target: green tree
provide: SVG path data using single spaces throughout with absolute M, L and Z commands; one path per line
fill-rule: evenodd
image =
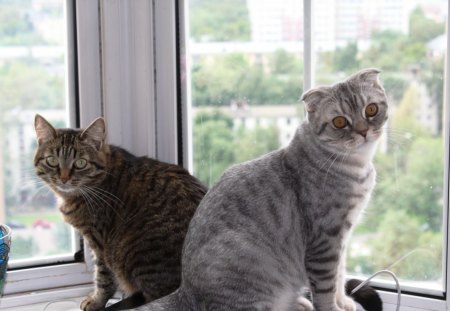
M 257 125 L 254 129 L 248 129 L 241 127 L 236 133 L 235 144 L 234 142 L 235 158 L 236 162 L 238 163 L 254 159 L 269 152 L 279 148 L 279 132 L 276 126 L 273 125 L 266 128 Z
M 198 177 L 204 184 L 210 187 L 216 182 L 227 168 L 236 163 L 240 163 L 248 160 L 256 158 L 273 150 L 279 148 L 279 135 L 277 127 L 274 125 L 268 127 L 256 126 L 254 129 L 242 127 L 236 130 L 232 119 L 228 116 L 218 110 L 211 111 L 213 112 L 199 111 L 195 117 L 193 126 L 193 134 L 194 175 Z
M 425 16 L 423 9 L 420 6 L 413 10 L 410 16 L 409 23 L 410 35 L 413 40 L 420 42 L 424 44 L 436 37 L 440 35 L 445 33 L 445 22 L 438 22 Z
M 0 45 L 22 45 L 45 44 L 45 40 L 38 34 L 32 21 L 31 2 L 30 0 L 19 0 L 17 1 L 1 1 L 0 3 L 2 8 L 0 11 Z
M 388 268 L 403 279 L 424 281 L 427 280 L 438 280 L 441 276 L 441 269 L 442 249 L 441 251 L 442 235 L 423 230 L 413 213 L 409 213 L 402 209 L 391 209 L 385 214 L 380 226 L 377 239 L 373 239 L 373 249 L 372 260 L 377 270 Z
M 190 24 L 191 38 L 197 41 L 250 41 L 250 26 L 248 9 L 245 0 L 232 0 L 222 1 L 200 0 L 189 0 L 190 18 Z
M 197 59 L 196 63 L 193 67 L 192 74 L 193 87 L 192 94 L 194 106 L 227 106 L 234 100 L 243 100 L 251 104 L 258 105 L 273 105 L 297 103 L 302 92 L 302 75 L 301 71 L 296 69 L 301 68 L 300 59 L 288 54 L 279 51 L 274 54 L 267 55 L 268 64 L 258 63 L 251 64 L 249 57 L 243 54 L 232 54 L 224 56 L 210 56 Z M 289 66 L 282 65 L 281 58 L 285 56 Z
M 40 64 L 33 60 L 27 60 L 10 62 L 0 67 L 0 75 L 1 79 L 0 88 L 0 106 L 4 111 L 12 109 L 45 109 L 60 108 L 64 107 L 64 76 L 51 73 Z
M 303 65 L 300 58 L 297 54 L 289 53 L 282 49 L 278 49 L 273 53 L 268 55 L 269 62 L 269 66 L 271 74 L 280 75 L 295 75 L 303 72 Z
M 234 161 L 232 119 L 217 110 L 211 113 L 199 113 L 195 118 L 193 126 L 193 139 L 194 173 L 203 183 L 209 187 L 219 178 L 226 168 L 228 168 Z
M 422 97 L 419 89 L 417 84 L 411 84 L 406 90 L 395 112 L 391 118 L 392 119 L 390 125 L 393 129 L 403 132 L 407 132 L 414 137 L 430 136 L 428 132 L 418 120 L 417 116 L 420 110 L 421 103 Z

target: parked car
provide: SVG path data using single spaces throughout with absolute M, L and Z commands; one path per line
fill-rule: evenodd
M 52 224 L 50 221 L 42 219 L 38 219 L 34 221 L 32 226 L 34 227 L 32 228 L 36 228 L 49 229 L 51 228 Z

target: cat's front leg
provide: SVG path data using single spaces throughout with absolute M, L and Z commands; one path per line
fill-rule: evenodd
M 315 311 L 344 311 L 346 310 L 337 304 L 336 294 L 337 294 L 338 263 L 337 259 L 338 255 L 328 249 L 328 251 L 316 255 L 306 262 L 307 271 L 311 286 L 312 291 L 312 295 Z M 338 253 L 337 249 L 335 253 Z
M 106 266 L 102 260 L 97 258 L 96 264 L 95 279 L 95 290 L 87 297 L 81 302 L 80 309 L 84 311 L 97 311 L 102 309 L 105 307 L 106 303 L 114 294 L 117 288 L 116 282 L 112 273 Z
M 356 307 L 355 302 L 351 298 L 346 295 L 345 290 L 345 286 L 346 264 L 346 247 L 342 248 L 338 270 L 337 280 L 336 287 L 337 285 L 336 300 L 338 306 L 346 311 L 356 311 Z

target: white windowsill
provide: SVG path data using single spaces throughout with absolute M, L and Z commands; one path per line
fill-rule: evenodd
M 93 284 L 85 284 L 87 285 L 74 286 L 36 292 L 32 292 L 6 296 L 0 299 L 0 311 L 40 311 L 45 309 L 47 311 L 78 311 L 80 302 L 87 295 L 93 290 Z M 402 295 L 402 310 L 414 311 L 427 310 L 446 310 L 445 301 L 433 299 L 412 296 Z M 396 310 L 396 294 L 392 293 L 381 292 L 381 296 L 384 302 L 383 310 L 388 311 L 392 311 Z M 357 311 L 363 311 L 360 307 Z
M 76 286 L 59 288 L 55 289 L 39 291 L 34 291 L 20 294 L 6 295 L 0 299 L 0 310 L 6 310 L 10 311 L 21 310 L 19 311 L 31 310 L 35 311 L 44 309 L 44 308 L 49 302 L 67 300 L 81 302 L 82 297 L 88 295 L 93 289 L 93 284 L 88 284 Z M 52 307 L 50 310 L 69 310 L 65 308 L 61 309 L 56 309 Z M 79 304 L 78 304 L 74 310 L 79 310 Z M 74 306 L 76 305 L 72 302 Z

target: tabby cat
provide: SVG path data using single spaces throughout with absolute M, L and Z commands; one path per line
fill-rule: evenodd
M 307 120 L 299 126 L 293 139 L 287 147 L 270 153 L 260 158 L 232 167 L 206 195 L 200 204 L 191 222 L 183 249 L 182 268 L 182 283 L 178 290 L 167 296 L 137 309 L 142 311 L 147 310 L 307 310 L 330 311 L 355 310 L 355 302 L 345 294 L 345 278 L 346 245 L 352 229 L 369 200 L 375 181 L 375 172 L 372 161 L 377 141 L 387 120 L 387 101 L 384 90 L 379 81 L 379 71 L 375 69 L 365 69 L 334 85 L 318 87 L 306 92 L 302 97 L 308 113 Z M 312 299 L 305 298 L 310 290 Z
M 35 126 L 38 144 L 34 160 L 36 174 L 47 183 L 59 198 L 59 208 L 65 221 L 75 227 L 87 241 L 93 252 L 95 260 L 95 291 L 81 303 L 81 309 L 87 311 L 101 310 L 119 286 L 127 295 L 142 293 L 147 302 L 171 293 L 181 284 L 181 249 L 188 226 L 198 204 L 206 192 L 206 188 L 183 168 L 145 157 L 137 157 L 119 147 L 105 143 L 106 131 L 104 119 L 98 118 L 85 129 L 56 129 L 40 115 L 35 116 Z

